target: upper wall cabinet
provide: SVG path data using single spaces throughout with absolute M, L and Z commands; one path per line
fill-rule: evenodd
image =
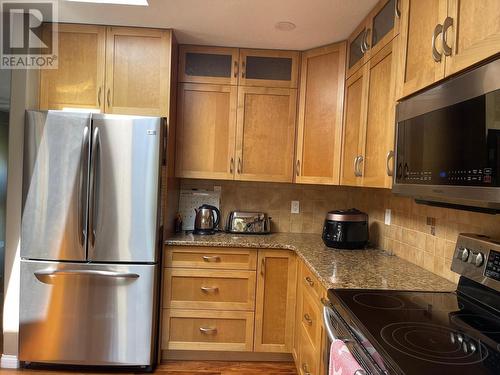
M 176 176 L 184 178 L 233 179 L 235 166 L 234 162 L 236 123 L 237 87 L 228 85 L 194 84 L 184 83 L 179 85 L 178 92 L 178 106 L 176 144 Z
M 394 57 L 393 51 L 397 49 L 398 37 L 377 53 L 373 55 L 369 62 L 346 81 L 346 96 L 343 141 L 343 152 L 341 178 L 342 185 L 388 188 L 392 187 L 393 162 L 395 103 L 395 73 L 397 61 Z
M 239 67 L 238 60 L 239 49 L 235 48 L 209 47 L 184 45 L 179 48 L 179 72 L 178 76 L 180 82 L 221 84 L 234 85 L 238 84 L 238 71 Z
M 236 179 L 250 181 L 293 182 L 293 168 L 295 136 L 296 101 L 297 90 L 284 88 L 248 87 L 241 86 L 238 90 L 236 165 Z
M 277 87 L 296 88 L 298 80 L 298 71 L 299 53 L 294 51 L 260 50 L 240 49 L 240 77 L 239 84 L 246 86 Z
M 401 0 L 381 0 L 360 25 L 355 30 L 348 39 L 348 66 L 347 77 L 349 77 L 370 59 L 371 55 L 376 53 L 391 41 L 395 36 L 399 34 L 401 13 Z
M 54 70 L 42 70 L 40 76 L 40 109 L 82 108 L 110 113 L 137 115 L 168 116 L 171 71 L 172 37 L 170 30 L 118 27 L 107 27 L 87 25 L 59 24 L 59 68 Z
M 400 78 L 402 82 L 401 89 L 398 93 L 398 98 L 407 96 L 432 84 L 448 76 L 458 72 L 494 55 L 500 53 L 500 24 L 499 20 L 500 4 L 497 0 L 402 0 L 402 18 L 401 33 L 403 46 L 400 58 L 401 69 Z
M 110 27 L 107 31 L 106 54 L 106 113 L 113 113 L 137 115 L 168 116 L 170 77 L 170 31 L 166 30 L 116 27 Z
M 102 26 L 69 24 L 58 24 L 58 39 L 58 69 L 43 69 L 40 73 L 40 92 L 39 105 L 42 110 L 54 109 L 59 110 L 66 108 L 86 108 L 104 111 L 105 69 L 105 42 L 106 28 Z M 48 41 L 51 39 L 46 37 L 50 24 L 45 24 L 44 29 L 44 40 Z
M 342 122 L 346 47 L 346 42 L 306 51 L 302 54 L 301 63 L 301 74 L 296 157 L 295 168 L 296 182 L 322 184 L 338 184 L 340 167 Z

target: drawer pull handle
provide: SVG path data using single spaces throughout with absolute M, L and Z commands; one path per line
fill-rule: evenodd
M 312 326 L 313 322 L 313 321 L 307 313 L 305 314 L 304 315 L 304 319 L 308 325 Z
M 210 293 L 218 293 L 219 289 L 218 287 L 210 287 L 202 286 L 200 289 L 205 293 L 209 294 Z
M 309 286 L 313 287 L 314 286 L 314 282 L 308 275 L 306 278 L 305 276 L 305 280 L 309 285 Z
M 199 329 L 202 334 L 209 335 L 213 335 L 217 333 L 217 328 L 205 327 L 200 327 Z
M 309 372 L 307 363 L 303 363 L 302 366 L 302 370 L 304 371 L 304 375 L 310 375 L 310 372 Z
M 203 260 L 206 262 L 220 262 L 220 256 L 214 255 L 216 256 L 209 256 L 205 255 L 204 257 L 203 255 Z

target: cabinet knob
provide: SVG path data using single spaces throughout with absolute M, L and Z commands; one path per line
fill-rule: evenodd
M 218 262 L 222 259 L 219 258 L 221 257 L 217 255 L 209 256 L 206 255 L 202 257 L 205 262 Z
M 202 334 L 209 335 L 213 335 L 217 333 L 217 328 L 207 327 L 200 327 L 199 329 Z
M 214 294 L 218 292 L 219 290 L 219 288 L 217 287 L 209 287 L 203 286 L 199 288 L 203 291 L 202 292 L 209 294 Z
M 299 176 L 300 176 L 300 160 L 297 160 L 296 167 L 296 175 Z
M 395 14 L 396 18 L 401 18 L 401 17 L 400 0 L 396 0 L 395 3 Z
M 443 31 L 443 25 L 439 24 L 438 23 L 435 27 L 433 34 L 432 42 L 431 47 L 432 45 L 432 56 L 435 62 L 440 62 L 442 57 L 442 55 L 436 48 L 436 39 Z
M 314 281 L 308 276 L 304 278 L 306 279 L 305 280 L 311 287 L 314 286 Z
M 311 326 L 313 323 L 313 321 L 310 316 L 306 313 L 305 315 L 304 313 L 304 319 L 307 324 Z
M 107 100 L 106 98 L 107 102 L 107 106 L 110 107 L 111 107 L 110 89 L 111 88 L 108 88 L 107 93 L 107 98 L 106 96 Z

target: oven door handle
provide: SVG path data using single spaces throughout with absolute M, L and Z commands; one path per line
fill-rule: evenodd
M 345 343 L 352 342 L 355 340 L 345 338 L 337 337 L 336 336 L 332 327 L 330 318 L 331 314 L 334 314 L 334 311 L 327 304 L 323 304 L 323 315 L 324 325 L 328 336 L 331 341 L 341 340 L 341 341 Z

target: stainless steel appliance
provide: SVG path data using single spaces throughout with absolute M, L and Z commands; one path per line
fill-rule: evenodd
M 163 141 L 163 122 L 162 118 L 71 113 L 60 111 L 27 111 L 26 116 L 24 161 L 23 204 L 21 239 L 21 282 L 19 359 L 25 362 L 85 365 L 139 366 L 145 368 L 153 366 L 155 361 L 158 281 L 158 250 L 160 243 L 159 179 Z
M 249 234 L 267 234 L 271 233 L 271 218 L 265 213 L 261 212 L 239 211 L 232 211 L 228 217 L 226 229 L 228 233 Z
M 368 214 L 353 208 L 346 210 L 336 210 L 328 212 L 324 222 L 322 238 L 326 246 L 341 249 L 362 249 L 366 247 L 369 238 L 368 219 Z
M 484 236 L 462 234 L 458 236 L 451 269 L 461 275 L 456 292 L 438 292 L 352 289 L 329 290 L 323 311 L 324 324 L 330 341 L 339 339 L 345 342 L 349 350 L 368 374 L 438 375 L 443 374 L 498 374 L 500 370 L 500 242 Z
M 214 206 L 206 204 L 204 204 L 197 209 L 195 209 L 196 213 L 194 225 L 194 234 L 200 234 L 207 235 L 214 234 L 219 224 L 220 220 L 220 212 L 218 208 Z
M 495 212 L 500 210 L 500 76 L 500 58 L 445 82 L 420 94 L 401 102 L 397 107 L 397 127 L 395 164 L 396 170 L 392 192 L 413 197 L 419 202 L 437 205 L 454 205 Z

